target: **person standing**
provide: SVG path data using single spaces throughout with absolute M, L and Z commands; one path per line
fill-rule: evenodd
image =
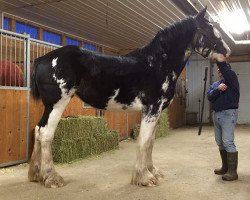
M 213 111 L 213 119 L 215 136 L 215 140 L 218 146 L 222 162 L 222 167 L 219 169 L 215 169 L 214 173 L 218 175 L 222 175 L 222 179 L 226 181 L 232 181 L 238 179 L 237 169 L 238 163 L 238 152 L 235 145 L 234 138 L 234 131 L 238 116 L 238 110 L 240 94 L 239 85 L 238 79 L 236 74 L 231 68 L 230 63 L 226 62 L 225 58 L 221 58 L 216 61 L 218 68 L 218 75 L 220 80 L 213 83 L 209 88 L 207 94 L 208 100 L 211 102 Z

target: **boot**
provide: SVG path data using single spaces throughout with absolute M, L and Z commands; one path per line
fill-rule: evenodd
M 227 159 L 227 154 L 226 150 L 220 150 L 220 154 L 222 162 L 222 166 L 220 169 L 216 169 L 215 168 L 214 173 L 218 175 L 223 175 L 227 172 L 228 168 Z
M 228 152 L 227 155 L 228 166 L 228 170 L 227 173 L 222 176 L 222 179 L 226 181 L 230 181 L 237 180 L 238 178 L 237 170 L 238 160 L 238 152 Z

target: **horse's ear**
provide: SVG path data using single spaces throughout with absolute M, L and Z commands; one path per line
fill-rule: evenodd
M 199 12 L 196 16 L 196 19 L 199 20 L 203 20 L 205 16 L 207 8 L 207 6 L 205 6 L 205 8 Z

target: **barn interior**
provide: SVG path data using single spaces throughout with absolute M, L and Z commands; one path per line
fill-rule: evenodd
M 250 100 L 249 92 L 250 84 L 250 0 L 110 0 L 0 0 L 0 163 L 0 199 L 111 199 L 243 199 L 249 199 L 249 184 L 250 180 L 248 155 L 249 149 Z M 60 173 L 65 174 L 66 186 L 61 189 L 48 190 L 27 180 L 27 170 L 34 144 L 34 130 L 43 113 L 43 106 L 41 101 L 35 101 L 32 97 L 30 91 L 31 77 L 34 60 L 62 46 L 75 45 L 89 50 L 111 55 L 124 55 L 149 43 L 159 31 L 189 16 L 194 16 L 207 6 L 206 17 L 215 28 L 220 32 L 221 36 L 231 49 L 231 54 L 228 60 L 236 73 L 240 84 L 240 93 L 239 112 L 236 130 L 236 139 L 240 157 L 238 170 L 239 174 L 239 181 L 229 184 L 222 182 L 221 177 L 212 176 L 215 164 L 220 163 L 217 146 L 214 142 L 212 119 L 213 112 L 209 101 L 203 95 L 214 81 L 218 80 L 217 67 L 215 62 L 205 59 L 196 53 L 192 54 L 177 81 L 175 93 L 173 101 L 163 114 L 157 128 L 157 137 L 166 136 L 156 141 L 155 152 L 156 162 L 163 170 L 166 177 L 160 185 L 149 190 L 145 188 L 135 188 L 129 184 L 130 174 L 134 159 L 135 141 L 131 139 L 138 136 L 141 112 L 117 112 L 100 110 L 96 109 L 74 97 L 63 114 L 63 118 L 60 122 L 56 133 L 53 152 L 55 162 L 68 164 L 60 164 L 56 166 Z M 203 125 L 202 134 L 198 138 L 197 133 L 199 125 Z M 100 153 L 110 150 L 107 154 Z M 79 160 L 84 157 L 88 159 Z
M 32 65 L 35 59 L 53 50 L 66 45 L 76 45 L 92 51 L 96 51 L 111 55 L 124 55 L 149 43 L 158 31 L 189 16 L 194 16 L 207 5 L 207 13 L 206 17 L 221 34 L 221 36 L 229 46 L 231 50 L 231 54 L 228 60 L 238 76 L 241 88 L 238 125 L 250 125 L 250 98 L 249 94 L 250 82 L 249 76 L 250 72 L 250 0 L 157 0 L 153 1 L 147 0 L 29 0 L 0 0 L 0 120 L 0 167 L 5 167 L 27 162 L 30 158 L 34 141 L 34 128 L 43 113 L 42 103 L 34 101 L 30 94 L 30 77 L 32 73 Z M 192 126 L 196 127 L 200 123 L 212 127 L 212 110 L 208 100 L 204 100 L 204 109 L 202 109 L 202 100 L 204 88 L 207 90 L 210 84 L 218 79 L 216 64 L 194 53 L 189 60 L 177 82 L 174 100 L 167 110 L 167 122 L 170 129 L 183 128 Z M 125 140 L 131 137 L 135 128 L 140 122 L 141 112 L 130 113 L 105 111 L 96 109 L 74 97 L 63 115 L 65 117 L 82 115 L 103 117 L 107 124 L 108 128 L 117 132 L 119 141 Z M 205 68 L 208 68 L 208 77 L 206 85 L 204 86 Z

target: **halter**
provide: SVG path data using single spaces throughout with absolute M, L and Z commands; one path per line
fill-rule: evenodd
M 221 38 L 218 38 L 214 41 L 212 41 L 212 40 L 208 34 L 202 29 L 201 28 L 197 28 L 197 30 L 194 37 L 192 45 L 194 48 L 196 44 L 198 39 L 198 36 L 201 35 L 207 38 L 208 40 L 209 42 L 210 40 L 210 45 L 207 52 L 206 53 L 203 48 L 202 53 L 196 52 L 198 53 L 205 58 L 207 58 L 211 51 L 215 50 L 215 49 L 221 40 Z

